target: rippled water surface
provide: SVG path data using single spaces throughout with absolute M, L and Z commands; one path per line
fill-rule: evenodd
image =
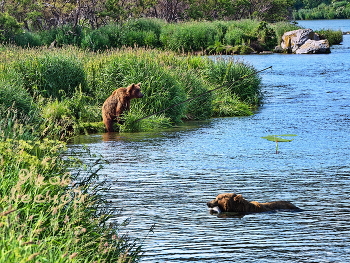
M 130 218 L 132 222 L 125 228 L 130 236 L 144 238 L 143 247 L 145 252 L 142 262 L 337 262 L 350 262 L 350 176 L 350 36 L 344 36 L 343 45 L 335 46 L 329 55 L 266 55 L 234 56 L 251 64 L 258 69 L 274 66 L 272 70 L 265 71 L 262 75 L 264 86 L 265 102 L 254 116 L 235 118 L 222 118 L 188 124 L 166 131 L 150 133 L 103 135 L 79 136 L 69 148 L 79 153 L 83 143 L 94 152 L 110 162 L 100 172 L 113 184 L 107 196 L 116 208 L 123 208 L 122 217 L 115 220 Z M 304 210 L 300 212 L 283 212 L 252 214 L 241 217 L 218 217 L 207 212 L 206 203 L 222 192 L 233 192 L 242 194 L 248 200 L 260 201 L 289 200 Z M 293 141 L 279 144 L 280 153 L 275 155 L 275 143 L 260 138 L 270 134 L 297 134 Z M 343 31 L 350 31 L 350 20 L 345 23 Z M 323 21 L 325 25 L 320 28 L 328 28 L 331 22 Z M 86 156 L 85 162 L 93 162 L 92 158 Z M 153 233 L 148 231 L 154 225 Z

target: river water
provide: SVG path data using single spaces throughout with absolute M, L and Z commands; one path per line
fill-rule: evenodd
M 130 224 L 122 229 L 131 236 L 143 239 L 144 256 L 141 262 L 286 262 L 350 262 L 350 160 L 350 35 L 345 35 L 342 45 L 334 46 L 330 55 L 286 55 L 280 54 L 225 57 L 246 61 L 259 70 L 270 66 L 274 67 L 262 73 L 264 102 L 254 116 L 233 118 L 218 118 L 201 122 L 187 123 L 180 127 L 159 132 L 147 133 L 80 136 L 68 147 L 78 153 L 84 153 L 82 143 L 94 153 L 109 161 L 100 172 L 111 184 L 111 188 L 106 195 L 114 207 L 122 209 L 121 216 L 114 219 L 118 222 L 130 217 Z M 304 211 L 251 214 L 242 217 L 220 217 L 209 213 L 205 204 L 218 194 L 232 192 L 241 194 L 250 201 L 260 201 L 289 200 Z M 314 29 L 329 28 L 350 31 L 350 20 L 331 21 L 299 21 L 300 25 Z M 260 138 L 271 134 L 297 134 L 292 142 L 279 143 L 279 154 L 275 154 L 275 143 Z M 84 161 L 91 164 L 96 157 L 82 155 Z

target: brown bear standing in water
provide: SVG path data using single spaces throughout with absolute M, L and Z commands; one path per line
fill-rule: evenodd
M 124 111 L 128 111 L 130 108 L 130 100 L 136 98 L 141 98 L 144 96 L 141 92 L 140 87 L 141 83 L 135 84 L 134 83 L 126 88 L 118 88 L 107 98 L 102 107 L 102 115 L 104 124 L 106 128 L 107 132 L 113 132 L 113 124 L 116 120 L 119 123 L 121 123 L 120 117 Z

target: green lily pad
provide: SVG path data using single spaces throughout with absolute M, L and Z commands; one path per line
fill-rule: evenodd
M 278 136 L 274 135 L 267 135 L 269 136 L 261 137 L 262 138 L 270 141 L 279 142 L 289 142 L 294 140 L 292 139 L 286 139 L 278 137 L 279 136 L 295 136 L 297 135 L 278 135 Z

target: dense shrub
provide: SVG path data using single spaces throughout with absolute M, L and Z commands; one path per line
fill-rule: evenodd
M 224 36 L 224 44 L 232 46 L 238 46 L 232 50 L 239 54 L 248 54 L 254 51 L 260 52 L 264 50 L 270 50 L 274 48 L 277 44 L 276 35 L 272 27 L 267 23 L 263 21 L 260 22 L 256 20 L 243 20 L 239 21 L 234 21 L 229 23 L 228 27 Z M 252 48 L 249 51 L 248 47 Z
M 160 39 L 164 48 L 172 50 L 178 52 L 187 52 L 202 51 L 211 45 L 213 45 L 218 36 L 218 31 L 214 23 L 204 22 L 192 22 L 173 25 L 175 24 L 170 24 L 166 25 L 161 34 Z
M 16 109 L 19 115 L 20 116 L 30 114 L 30 112 L 34 109 L 33 100 L 30 94 L 24 89 L 20 86 L 18 86 L 14 83 L 11 83 L 5 80 L 0 80 L 0 104 L 4 106 L 6 108 L 12 108 Z
M 343 41 L 343 34 L 341 30 L 336 31 L 328 29 L 323 29 L 315 31 L 320 35 L 321 39 L 326 39 L 329 41 L 330 45 L 334 45 L 339 44 Z
M 68 24 L 62 26 L 58 28 L 53 29 L 53 34 L 54 32 L 56 43 L 57 41 L 57 46 L 70 45 L 72 45 L 79 46 L 84 36 L 83 31 L 83 27 L 79 26 L 73 26 Z
M 15 68 L 19 74 L 24 84 L 24 88 L 31 90 L 32 94 L 36 92 L 45 97 L 59 98 L 72 95 L 77 87 L 81 86 L 84 91 L 85 87 L 85 74 L 82 63 L 72 56 L 62 55 L 51 55 L 48 53 L 43 56 L 31 57 L 15 62 Z
M 98 51 L 98 50 L 102 51 L 106 49 L 111 48 L 111 42 L 109 38 L 109 32 L 107 30 L 103 30 L 106 28 L 100 28 L 102 29 L 92 31 L 86 34 L 81 43 L 81 47 L 85 49 L 89 49 L 94 51 Z
M 17 21 L 15 18 L 6 12 L 0 12 L 0 43 L 11 42 L 11 39 L 13 36 L 21 31 L 22 24 L 18 22 Z
M 244 44 L 245 43 L 252 38 L 248 35 L 247 35 L 243 29 L 236 27 L 231 27 L 233 28 L 229 28 L 228 31 L 225 36 L 225 43 L 232 46 Z
M 17 83 L 12 83 L 4 79 L 0 79 L 0 138 L 4 139 L 9 138 L 22 138 L 24 139 L 33 138 L 33 134 L 38 127 L 38 123 L 40 122 L 39 109 L 35 104 L 30 94 Z
M 37 34 L 31 32 L 25 31 L 22 33 L 14 35 L 13 41 L 17 46 L 26 47 L 36 47 L 41 46 L 44 44 L 40 38 L 41 37 Z
M 229 92 L 231 97 L 236 96 L 240 100 L 246 102 L 250 104 L 256 105 L 260 98 L 260 86 L 261 80 L 259 76 L 255 73 L 256 71 L 253 67 L 241 62 L 230 61 L 230 60 L 220 59 L 212 63 L 208 63 L 207 72 L 208 79 L 212 82 L 216 83 L 217 85 L 224 86 L 228 88 L 226 91 Z M 236 83 L 233 82 L 240 80 Z M 239 79 L 243 78 L 242 80 Z
M 128 20 L 123 26 L 126 30 L 145 31 L 151 31 L 155 33 L 158 37 L 160 35 L 162 26 L 166 23 L 159 19 L 139 18 L 141 19 L 136 19 Z
M 276 34 L 273 28 L 267 23 L 263 21 L 261 21 L 255 31 L 258 39 L 259 44 L 262 46 L 264 50 L 270 50 L 274 49 L 277 45 L 278 43 Z
M 181 86 L 172 75 L 169 70 L 156 62 L 157 59 L 153 53 L 142 53 L 122 52 L 116 56 L 103 68 L 101 68 L 92 81 L 95 85 L 95 97 L 102 103 L 116 88 L 125 87 L 133 83 L 141 82 L 142 91 L 145 95 L 143 99 L 133 101 L 132 106 L 132 110 L 135 114 L 140 113 L 144 115 L 151 114 L 161 110 L 185 100 L 186 96 Z M 165 112 L 165 116 L 170 118 L 174 122 L 180 121 L 183 116 L 184 106 L 182 105 Z

